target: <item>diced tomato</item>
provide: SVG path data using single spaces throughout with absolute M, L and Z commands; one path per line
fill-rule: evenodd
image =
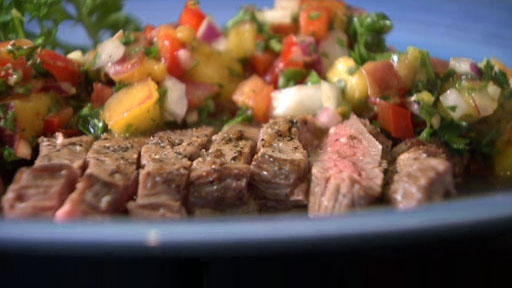
M 440 58 L 430 57 L 430 61 L 433 68 L 435 72 L 442 75 L 446 73 L 449 70 L 450 66 L 449 62 Z
M 180 78 L 184 75 L 185 71 L 181 65 L 178 57 L 177 52 L 184 47 L 183 43 L 178 39 L 176 30 L 172 26 L 168 25 L 163 25 L 158 28 L 157 35 L 157 42 L 159 49 L 160 54 L 167 66 L 168 73 L 176 78 Z
M 109 86 L 99 82 L 95 82 L 93 85 L 93 91 L 91 95 L 91 101 L 92 105 L 96 108 L 102 107 L 110 97 L 114 94 L 114 90 Z
M 192 28 L 197 32 L 203 21 L 206 17 L 205 13 L 200 9 L 199 5 L 199 1 L 195 0 L 189 0 L 187 2 L 180 18 L 180 24 L 188 26 Z
M 188 104 L 189 111 L 201 107 L 205 99 L 209 97 L 214 95 L 219 92 L 219 87 L 216 85 L 206 83 L 194 82 L 190 81 L 186 83 L 186 93 Z
M 372 61 L 365 63 L 362 67 L 364 73 L 367 79 L 368 83 L 369 94 L 373 101 L 380 97 L 387 96 L 392 98 L 393 102 L 400 102 L 399 96 L 404 84 L 400 76 L 392 62 L 387 60 L 381 61 Z
M 302 9 L 299 16 L 300 32 L 303 35 L 313 36 L 316 40 L 320 40 L 326 37 L 329 31 L 329 27 L 330 23 L 329 18 L 329 10 L 325 8 L 321 7 L 309 7 L 309 6 Z
M 277 57 L 278 56 L 274 53 L 270 51 L 265 51 L 263 52 L 257 52 L 251 56 L 249 60 L 252 66 L 258 75 L 262 76 L 267 72 L 274 62 Z
M 50 50 L 43 50 L 39 53 L 39 57 L 42 63 L 43 67 L 47 70 L 55 77 L 58 82 L 68 82 L 75 86 L 79 85 L 83 80 L 83 75 L 80 70 L 77 64 L 71 60 L 64 56 L 54 51 Z
M 233 101 L 240 107 L 247 107 L 251 109 L 255 120 L 261 123 L 266 123 L 269 119 L 271 100 L 271 95 L 274 90 L 273 86 L 266 83 L 258 75 L 253 75 L 248 79 L 240 83 L 233 95 Z
M 52 135 L 64 128 L 71 120 L 73 116 L 73 109 L 70 107 L 66 107 L 60 111 L 56 114 L 52 114 L 45 117 L 44 122 L 44 131 L 46 135 Z
M 12 59 L 5 57 L 0 57 L 0 78 L 8 80 L 13 77 L 17 77 L 17 74 L 21 73 L 22 79 L 21 81 L 27 81 L 31 79 L 34 73 L 33 69 L 30 67 L 24 58 Z M 9 67 L 5 67 L 9 65 Z
M 271 33 L 279 35 L 285 37 L 291 34 L 295 34 L 298 32 L 298 28 L 296 24 L 294 23 L 281 23 L 277 24 L 274 24 L 270 26 Z
M 336 0 L 302 0 L 300 5 L 303 9 L 306 8 L 321 8 L 325 9 L 326 12 L 327 10 L 328 22 L 330 23 L 336 15 L 343 16 L 347 14 L 346 11 L 346 6 L 345 2 Z
M 377 105 L 378 121 L 383 129 L 389 132 L 394 138 L 401 139 L 405 139 L 414 137 L 414 131 L 412 121 L 411 112 L 405 108 L 397 105 L 393 105 L 388 103 L 384 101 L 379 101 Z
M 156 34 L 157 30 L 155 26 L 150 24 L 149 24 L 145 26 L 144 30 L 144 34 L 146 39 L 152 42 L 156 39 Z
M 292 62 L 295 64 L 299 65 L 303 65 L 302 60 L 302 54 L 297 37 L 293 35 L 289 35 L 283 39 L 283 48 L 281 54 L 281 58 L 287 65 Z

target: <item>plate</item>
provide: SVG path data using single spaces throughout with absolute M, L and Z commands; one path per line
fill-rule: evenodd
M 378 207 L 330 218 L 310 219 L 303 215 L 272 215 L 254 217 L 199 219 L 163 222 L 144 222 L 119 219 L 101 223 L 85 222 L 62 224 L 34 221 L 10 221 L 0 220 L 0 251 L 31 253 L 149 255 L 171 255 L 180 256 L 214 254 L 267 253 L 289 251 L 327 249 L 347 249 L 436 239 L 510 228 L 512 221 L 512 191 L 482 185 L 476 192 L 444 202 L 426 205 L 411 211 L 400 212 L 388 207 Z M 388 14 L 396 26 L 388 38 L 388 43 L 401 51 L 411 44 L 426 49 L 434 56 L 447 59 L 451 56 L 470 57 L 478 61 L 486 57 L 495 56 L 512 66 L 512 22 L 509 17 L 512 10 L 512 1 L 496 0 L 491 4 L 476 0 L 426 1 L 398 0 L 391 5 L 385 1 L 358 1 L 357 5 L 365 8 L 369 11 L 382 11 Z M 127 1 L 126 9 L 138 16 L 144 24 L 149 23 L 160 24 L 176 20 L 183 5 L 182 1 Z M 219 23 L 224 23 L 237 12 L 241 5 L 237 0 L 205 0 L 201 3 L 204 10 L 216 17 Z M 272 6 L 272 1 L 257 1 L 260 7 Z M 70 28 L 63 32 L 80 40 L 80 32 L 68 33 Z

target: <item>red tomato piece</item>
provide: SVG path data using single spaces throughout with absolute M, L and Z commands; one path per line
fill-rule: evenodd
M 181 65 L 178 57 L 177 52 L 184 47 L 183 43 L 178 39 L 176 30 L 171 26 L 167 25 L 163 25 L 158 28 L 157 35 L 157 42 L 159 49 L 160 54 L 167 66 L 168 73 L 176 78 L 180 78 L 184 75 L 185 71 Z
M 298 28 L 296 24 L 294 23 L 283 23 L 279 24 L 275 24 L 270 26 L 271 33 L 279 35 L 285 37 L 291 34 L 295 34 L 298 32 Z
M 27 81 L 31 79 L 34 73 L 33 69 L 29 66 L 24 58 L 15 59 L 11 59 L 6 57 L 0 57 L 0 78 L 4 79 L 9 80 L 9 78 L 13 77 L 17 74 L 21 73 L 22 81 Z M 10 68 L 5 66 L 10 65 Z
M 233 101 L 240 107 L 247 107 L 251 109 L 255 120 L 261 123 L 265 123 L 268 122 L 269 118 L 271 102 L 271 95 L 274 90 L 273 86 L 269 85 L 258 76 L 254 75 L 248 79 L 240 83 L 233 95 Z
M 157 31 L 155 26 L 150 24 L 149 24 L 145 26 L 144 31 L 145 38 L 151 42 L 153 42 L 154 41 L 156 37 L 156 33 Z
M 326 37 L 329 31 L 330 20 L 329 17 L 329 10 L 323 7 L 307 7 L 302 9 L 299 18 L 300 29 L 300 33 L 303 35 L 313 36 L 316 40 L 320 40 Z
M 94 107 L 97 108 L 104 106 L 104 105 L 110 97 L 114 94 L 114 90 L 109 86 L 99 82 L 95 82 L 93 85 L 93 91 L 91 95 L 91 102 Z
M 199 5 L 199 1 L 195 0 L 189 0 L 187 2 L 180 18 L 180 24 L 183 25 L 188 26 L 192 28 L 197 32 L 203 21 L 206 17 L 205 13 L 200 9 Z
M 266 51 L 264 52 L 256 52 L 249 60 L 256 73 L 261 76 L 263 76 L 270 68 L 274 62 L 277 57 L 276 54 L 270 51 Z
M 412 116 L 410 111 L 400 106 L 390 104 L 384 101 L 379 101 L 377 105 L 378 111 L 378 121 L 383 129 L 389 132 L 394 138 L 401 139 L 414 138 L 414 130 L 412 122 Z
M 49 115 L 45 117 L 44 122 L 44 130 L 45 134 L 50 136 L 58 132 L 66 126 L 71 120 L 73 116 L 73 109 L 70 107 L 66 107 L 60 111 L 56 114 Z
M 39 58 L 42 63 L 44 68 L 50 72 L 55 78 L 59 82 L 68 82 L 75 86 L 79 85 L 83 80 L 84 77 L 76 63 L 64 56 L 54 51 L 50 50 L 42 50 L 39 54 Z

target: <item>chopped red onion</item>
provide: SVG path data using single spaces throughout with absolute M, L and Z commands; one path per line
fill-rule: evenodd
M 470 65 L 470 69 L 480 80 L 483 76 L 483 73 L 480 67 L 479 67 L 473 62 L 472 61 Z
M 312 62 L 316 59 L 318 58 L 318 49 L 314 38 L 310 36 L 305 36 L 303 37 L 299 37 L 298 41 L 299 43 L 300 50 L 305 62 L 307 63 Z
M 201 40 L 210 44 L 214 42 L 220 37 L 222 36 L 222 32 L 221 30 L 210 17 L 206 17 L 203 21 L 199 28 L 197 33 L 197 37 Z

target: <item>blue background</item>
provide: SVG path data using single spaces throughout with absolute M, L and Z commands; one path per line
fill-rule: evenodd
M 508 0 L 481 1 L 475 0 L 456 0 L 444 1 L 440 0 L 424 1 L 405 0 L 385 1 L 376 1 L 360 0 L 347 3 L 361 7 L 371 12 L 381 11 L 387 13 L 393 21 L 395 27 L 388 37 L 388 43 L 401 51 L 411 45 L 430 50 L 431 54 L 448 60 L 451 56 L 469 57 L 479 61 L 486 57 L 494 56 L 503 60 L 507 65 L 512 66 L 512 1 Z M 137 17 L 144 25 L 149 23 L 157 25 L 177 21 L 186 0 L 127 0 L 125 9 Z M 201 0 L 201 6 L 205 12 L 215 17 L 219 24 L 223 24 L 236 14 L 243 5 L 250 4 L 255 4 L 260 7 L 273 7 L 273 0 L 253 1 L 219 0 Z M 64 32 L 71 41 L 79 41 L 85 39 L 85 34 L 68 27 Z

